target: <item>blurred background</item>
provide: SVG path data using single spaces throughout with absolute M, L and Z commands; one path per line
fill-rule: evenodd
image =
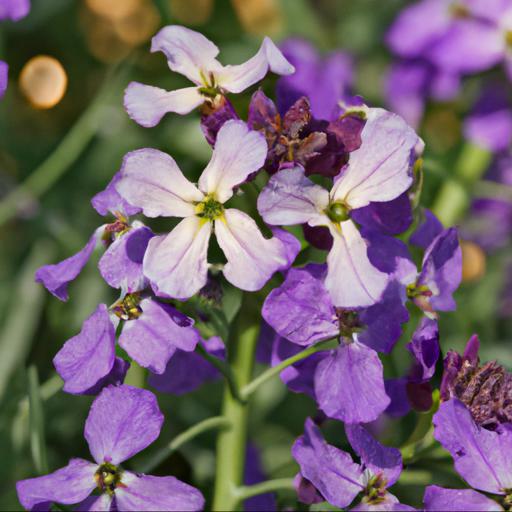
M 122 107 L 122 92 L 130 80 L 137 80 L 171 90 L 186 85 L 186 79 L 169 71 L 164 55 L 149 53 L 149 40 L 164 24 L 182 24 L 201 31 L 219 46 L 222 63 L 241 63 L 256 52 L 264 34 L 279 42 L 293 35 L 308 40 L 322 53 L 340 49 L 352 59 L 353 77 L 347 86 L 373 106 L 387 106 L 387 76 L 394 58 L 384 43 L 386 31 L 406 2 L 393 0 L 150 0 L 33 0 L 30 15 L 18 23 L 0 22 L 0 57 L 10 64 L 9 88 L 0 105 L 0 472 L 0 510 L 19 510 L 14 481 L 63 466 L 71 456 L 89 457 L 82 432 L 91 397 L 74 397 L 61 392 L 51 360 L 66 339 L 77 333 L 98 302 L 112 303 L 117 297 L 102 281 L 92 260 L 70 289 L 70 302 L 61 303 L 33 281 L 33 272 L 42 264 L 59 261 L 79 250 L 102 220 L 90 206 L 90 198 L 104 188 L 119 167 L 124 153 L 142 147 L 154 147 L 172 154 L 188 177 L 198 176 L 211 152 L 200 130 L 198 112 L 187 116 L 167 115 L 157 128 L 145 129 L 130 120 Z M 510 247 L 512 228 L 512 163 L 507 148 L 496 156 L 467 144 L 463 128 L 464 119 L 475 105 L 483 87 L 490 79 L 508 85 L 500 69 L 465 78 L 459 94 L 448 102 L 428 101 L 418 128 L 426 143 L 422 205 L 435 207 L 441 192 L 457 173 L 463 175 L 477 160 L 485 160 L 486 174 L 453 194 L 464 194 L 464 206 L 449 220 L 460 225 L 464 241 L 464 282 L 457 294 L 458 311 L 441 316 L 442 353 L 450 348 L 461 349 L 473 332 L 481 334 L 483 360 L 496 359 L 511 368 L 512 262 Z M 302 429 L 304 416 L 316 413 L 310 399 L 290 393 L 275 379 L 256 395 L 251 433 L 269 477 L 291 476 L 297 471 L 288 454 L 292 442 Z M 222 387 L 220 382 L 183 397 L 158 396 L 167 420 L 158 444 L 162 445 L 194 422 L 218 413 Z M 159 466 L 155 474 L 171 474 L 195 483 L 208 495 L 214 472 L 213 434 L 207 434 L 190 443 Z M 395 493 L 412 505 L 419 505 L 422 493 L 417 490 L 425 483 L 460 485 L 448 459 L 429 464 L 428 460 L 414 467 Z M 401 444 L 410 428 L 407 418 L 398 428 L 388 428 L 388 441 Z M 388 376 L 402 375 L 410 359 L 398 357 L 387 365 Z M 240 115 L 244 116 L 252 90 L 231 98 Z M 293 496 L 284 496 L 281 506 L 295 506 Z M 402 344 L 408 341 L 410 329 L 403 336 Z M 335 439 L 340 426 L 332 426 Z M 274 77 L 267 91 L 272 92 Z

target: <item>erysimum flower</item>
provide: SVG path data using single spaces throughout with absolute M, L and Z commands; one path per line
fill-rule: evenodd
M 166 26 L 152 40 L 151 52 L 161 51 L 166 55 L 170 69 L 185 76 L 193 82 L 194 86 L 169 92 L 159 88 L 134 82 L 129 85 L 125 94 L 125 107 L 130 117 L 143 126 L 148 127 L 155 126 L 167 112 L 186 114 L 204 103 L 213 106 L 223 103 L 223 95 L 227 93 L 240 93 L 263 78 L 269 70 L 282 75 L 294 73 L 294 67 L 285 59 L 280 51 L 269 38 L 265 38 L 257 54 L 243 64 L 223 66 L 216 58 L 220 51 L 215 44 L 199 33 L 181 26 Z
M 381 109 L 369 109 L 366 123 L 361 133 L 362 145 L 350 154 L 349 162 L 339 173 L 330 192 L 306 178 L 303 168 L 284 169 L 273 176 L 258 198 L 258 209 L 264 220 L 271 225 L 290 225 L 307 223 L 311 226 L 327 226 L 334 240 L 327 258 L 328 272 L 324 283 L 337 307 L 364 307 L 375 303 L 380 299 L 389 279 L 388 275 L 375 267 L 368 258 L 367 245 L 351 217 L 352 210 L 364 207 L 373 202 L 391 201 L 407 190 L 412 183 L 411 168 L 415 158 L 423 148 L 423 143 L 416 134 L 400 117 Z
M 157 150 L 143 149 L 129 153 L 126 157 L 117 190 L 131 205 L 139 207 L 147 217 L 182 217 L 183 219 L 170 234 L 154 237 L 150 242 L 143 261 L 144 274 L 151 282 L 157 294 L 185 300 L 200 290 L 207 282 L 207 252 L 209 239 L 214 229 L 220 247 L 228 260 L 223 269 L 225 278 L 238 288 L 250 291 L 259 290 L 277 270 L 287 267 L 291 262 L 287 246 L 277 237 L 265 239 L 255 221 L 248 215 L 236 209 L 226 209 L 223 204 L 232 197 L 234 188 L 244 182 L 249 175 L 262 167 L 267 153 L 267 145 L 263 136 L 257 132 L 249 130 L 246 124 L 240 121 L 228 121 L 219 132 L 211 160 L 199 179 L 198 187 L 187 180 L 171 157 Z
M 512 424 L 508 423 L 501 425 L 498 431 L 491 431 L 477 425 L 473 419 L 470 412 L 460 400 L 453 398 L 441 404 L 439 410 L 434 416 L 434 436 L 453 457 L 456 470 L 467 483 L 475 489 L 498 496 L 504 500 L 504 504 L 509 504 L 512 498 L 512 468 L 510 464 L 512 453 Z M 425 509 L 429 511 L 450 510 L 478 510 L 485 511 L 504 510 L 500 505 L 483 494 L 471 489 L 446 489 L 436 486 L 428 486 L 424 498 Z
M 351 509 L 360 511 L 381 510 L 399 511 L 416 510 L 409 506 L 400 504 L 397 498 L 387 490 L 398 480 L 402 470 L 402 458 L 398 449 L 381 445 L 360 425 L 348 425 L 344 427 L 351 446 L 361 459 L 361 465 L 354 462 L 350 454 L 326 442 L 317 426 L 308 418 L 305 424 L 304 434 L 295 441 L 291 453 L 300 466 L 300 472 L 296 480 L 299 500 L 308 503 L 326 501 L 334 506 L 345 510 L 358 496 L 362 497 L 360 503 Z
M 26 510 L 50 509 L 52 503 L 67 505 L 79 504 L 78 510 L 107 510 L 130 511 L 150 510 L 161 511 L 201 511 L 205 500 L 197 489 L 173 477 L 156 477 L 124 470 L 121 464 L 154 442 L 159 435 L 164 419 L 154 395 L 150 391 L 124 386 L 105 388 L 92 404 L 85 426 L 84 435 L 95 463 L 80 459 L 71 459 L 68 465 L 48 475 L 17 482 L 18 498 Z M 91 495 L 96 490 L 100 495 Z

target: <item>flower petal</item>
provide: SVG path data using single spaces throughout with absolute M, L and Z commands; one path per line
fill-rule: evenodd
M 18 498 L 20 502 L 26 510 L 31 510 L 41 504 L 54 502 L 67 505 L 78 503 L 84 500 L 96 487 L 94 476 L 97 469 L 97 465 L 82 459 L 71 459 L 68 465 L 52 473 L 40 477 L 23 480 L 17 482 L 16 487 Z
M 131 82 L 125 90 L 124 99 L 124 107 L 130 118 L 142 126 L 148 128 L 156 126 L 161 120 L 165 114 L 171 112 L 184 115 L 189 113 L 204 102 L 205 98 L 202 96 L 197 87 L 189 87 L 172 91 L 167 91 L 160 88 L 135 82 Z
M 54 358 L 53 363 L 58 373 L 64 381 L 64 391 L 74 394 L 82 394 L 94 386 L 111 371 L 115 361 L 115 328 L 110 318 L 106 304 L 100 304 L 92 315 L 85 321 L 79 334 L 68 340 Z
M 352 208 L 358 208 L 368 205 L 371 201 L 382 202 L 394 199 L 404 192 L 412 184 L 411 165 L 412 157 L 421 141 L 412 128 L 407 125 L 404 120 L 397 115 L 382 109 L 370 109 L 366 123 L 361 134 L 362 143 L 360 147 L 350 154 L 349 162 L 336 180 L 331 193 L 332 201 L 343 201 Z
M 88 261 L 99 241 L 104 230 L 104 226 L 100 226 L 93 234 L 83 249 L 74 255 L 56 264 L 46 265 L 38 269 L 35 274 L 35 281 L 43 284 L 49 292 L 62 301 L 67 301 L 69 297 L 67 287 L 79 274 Z
M 77 506 L 75 510 L 82 512 L 110 512 L 111 510 L 113 498 L 107 493 L 103 493 L 100 495 L 92 495 L 87 498 Z
M 441 404 L 433 419 L 434 427 L 434 436 L 453 457 L 456 471 L 466 480 L 468 484 L 476 489 L 496 494 L 505 494 L 504 489 L 512 488 L 512 468 L 510 464 L 510 459 L 512 452 L 512 430 L 509 424 L 504 424 L 501 432 L 494 432 L 478 426 L 474 421 L 468 409 L 458 400 L 453 398 Z
M 207 252 L 209 239 L 211 234 L 212 226 L 211 222 L 203 222 L 197 216 L 184 218 L 174 229 L 171 233 L 165 236 L 158 236 L 151 239 L 148 245 L 143 262 L 143 270 L 158 295 L 181 299 L 188 299 L 200 290 L 207 283 Z
M 315 375 L 315 393 L 319 406 L 327 416 L 348 423 L 365 423 L 373 421 L 386 409 L 391 401 L 385 392 L 382 363 L 375 351 L 357 342 L 353 342 L 346 345 L 342 345 L 319 363 Z
M 27 16 L 30 10 L 30 0 L 0 0 L 0 20 L 9 19 L 13 21 L 17 21 Z
M 123 487 L 119 487 L 114 491 L 118 510 L 127 511 L 139 511 L 143 510 L 160 511 L 199 511 L 203 509 L 204 499 L 199 490 L 171 476 L 163 477 L 136 474 L 129 472 L 124 472 L 122 479 Z
M 6 62 L 0 60 L 0 99 L 2 98 L 7 88 L 8 80 L 8 66 Z
M 434 213 L 423 207 L 421 221 L 416 229 L 410 238 L 410 243 L 426 250 L 432 242 L 443 230 L 443 226 Z
M 273 175 L 266 186 L 259 195 L 257 203 L 258 211 L 266 223 L 273 225 L 292 225 L 306 223 L 313 219 L 317 220 L 324 217 L 323 212 L 329 204 L 329 195 L 327 191 L 306 178 L 302 167 L 298 166 L 290 169 L 284 169 Z
M 227 91 L 234 93 L 238 93 L 243 91 L 263 78 L 267 74 L 269 70 L 280 75 L 288 75 L 293 73 L 295 69 L 286 59 L 281 52 L 269 38 L 265 37 L 263 42 L 259 50 L 256 55 L 244 63 L 239 65 L 229 65 L 222 68 L 219 72 L 215 73 L 216 78 L 220 86 Z
M 426 486 L 423 501 L 426 512 L 436 512 L 449 510 L 453 512 L 465 512 L 473 510 L 482 512 L 503 511 L 502 507 L 495 501 L 478 492 L 471 489 L 449 489 L 434 485 Z
M 199 340 L 199 334 L 193 326 L 193 321 L 170 305 L 148 298 L 139 303 L 142 313 L 137 319 L 126 321 L 119 337 L 119 345 L 141 366 L 159 374 L 164 372 L 167 364 L 177 349 L 189 352 L 194 350 Z
M 238 288 L 249 291 L 255 291 L 261 289 L 274 273 L 287 265 L 287 246 L 276 237 L 269 239 L 264 238 L 254 220 L 244 212 L 234 209 L 226 209 L 222 220 L 215 220 L 215 231 L 218 242 L 226 257 L 227 261 L 222 272 L 227 280 Z
M 267 144 L 263 135 L 258 132 L 249 129 L 243 121 L 231 120 L 226 122 L 218 132 L 212 158 L 199 179 L 199 189 L 206 194 L 215 194 L 217 200 L 224 204 L 233 194 L 233 188 L 246 180 L 249 175 L 257 171 L 263 166 L 267 153 Z
M 127 217 L 140 213 L 140 208 L 132 206 L 120 196 L 116 189 L 116 185 L 121 178 L 121 172 L 117 172 L 104 190 L 98 193 L 90 200 L 93 207 L 100 215 L 105 216 L 109 214 L 116 215 L 119 213 Z
M 121 172 L 121 178 L 115 187 L 123 198 L 133 205 L 141 208 L 146 217 L 185 217 L 195 214 L 195 207 L 193 203 L 203 200 L 203 194 L 191 183 L 185 177 L 172 157 L 156 149 L 146 148 L 130 152 L 124 157 Z
M 364 488 L 362 468 L 354 462 L 349 454 L 331 445 L 327 444 L 317 427 L 309 417 L 305 424 L 304 435 L 297 439 L 292 448 L 292 455 L 299 465 L 301 475 L 310 482 L 331 505 L 342 508 L 347 507 Z
M 217 46 L 200 33 L 182 26 L 174 25 L 163 27 L 152 39 L 151 52 L 161 51 L 166 55 L 170 69 L 185 76 L 197 85 L 201 85 L 203 81 L 201 74 L 202 73 L 208 76 L 209 71 L 221 66 L 215 59 L 219 52 Z
M 90 451 L 95 461 L 100 464 L 106 461 L 116 465 L 131 457 L 151 444 L 159 435 L 164 419 L 157 403 L 156 397 L 149 391 L 125 385 L 119 386 L 110 386 L 104 389 L 94 401 L 85 424 L 84 435 L 89 445 Z
M 334 240 L 333 245 L 327 257 L 328 272 L 325 281 L 325 285 L 330 294 L 335 306 L 348 308 L 370 306 L 378 302 L 389 281 L 389 276 L 373 266 L 368 258 L 367 245 L 353 222 L 349 220 L 341 223 L 341 233 L 333 224 L 329 227 Z
M 411 340 L 406 346 L 414 358 L 414 363 L 409 376 L 413 382 L 425 382 L 431 379 L 435 372 L 435 366 L 440 355 L 439 336 L 437 321 L 426 317 L 423 317 Z

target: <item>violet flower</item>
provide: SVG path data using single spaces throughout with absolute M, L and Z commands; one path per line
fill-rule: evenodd
M 325 500 L 333 506 L 345 509 L 351 505 L 358 496 L 361 498 L 360 502 L 350 509 L 360 511 L 379 510 L 416 510 L 408 505 L 401 504 L 388 490 L 399 478 L 402 468 L 402 458 L 398 449 L 381 445 L 360 425 L 346 425 L 345 429 L 350 444 L 361 460 L 360 464 L 354 462 L 350 454 L 326 442 L 317 427 L 309 417 L 305 424 L 304 434 L 297 439 L 292 448 L 292 454 L 300 467 L 300 477 L 296 480 L 300 500 L 308 503 L 312 503 Z
M 216 58 L 219 52 L 217 46 L 201 34 L 182 26 L 172 25 L 162 28 L 152 41 L 151 52 L 162 51 L 167 58 L 170 69 L 185 76 L 194 83 L 194 86 L 169 92 L 159 88 L 141 84 L 137 82 L 131 82 L 125 92 L 124 104 L 129 116 L 142 126 L 149 127 L 155 126 L 167 112 L 172 112 L 184 115 L 206 102 L 209 108 L 217 108 L 226 93 L 240 93 L 263 78 L 269 70 L 282 75 L 294 73 L 294 68 L 284 57 L 280 51 L 268 37 L 265 38 L 257 54 L 243 64 L 223 66 Z
M 264 220 L 271 225 L 290 225 L 307 223 L 311 226 L 327 226 L 334 240 L 333 245 L 327 257 L 328 271 L 325 284 L 336 306 L 343 307 L 362 307 L 378 302 L 389 280 L 388 275 L 374 267 L 368 257 L 366 243 L 351 218 L 351 210 L 366 206 L 373 202 L 391 201 L 408 189 L 412 182 L 411 165 L 424 144 L 410 127 L 398 116 L 380 109 L 369 109 L 368 118 L 361 134 L 362 142 L 361 147 L 350 154 L 349 162 L 340 172 L 330 192 L 315 184 L 305 177 L 303 168 L 285 169 L 274 175 L 258 198 L 258 209 Z
M 3 97 L 7 88 L 8 80 L 8 66 L 6 62 L 0 60 L 0 99 Z
M 116 188 L 122 197 L 132 205 L 141 208 L 146 217 L 179 217 L 183 218 L 170 234 L 155 237 L 149 242 L 143 263 L 144 274 L 150 281 L 157 294 L 179 299 L 187 299 L 199 291 L 207 282 L 207 249 L 211 234 L 215 229 L 217 240 L 227 259 L 222 271 L 227 280 L 237 287 L 244 290 L 253 291 L 261 289 L 274 272 L 289 265 L 288 248 L 277 236 L 270 239 L 264 238 L 254 220 L 245 213 L 236 209 L 226 209 L 223 204 L 233 196 L 234 188 L 244 182 L 250 174 L 260 169 L 264 163 L 267 152 L 267 145 L 263 136 L 257 132 L 249 130 L 246 124 L 240 121 L 227 121 L 219 132 L 211 160 L 199 179 L 198 187 L 187 180 L 171 157 L 157 150 L 143 149 L 129 153 L 125 158 L 125 164 Z
M 26 510 L 37 510 L 50 509 L 52 503 L 67 505 L 78 504 L 78 510 L 101 510 L 136 511 L 143 510 L 166 511 L 198 511 L 204 507 L 204 498 L 197 489 L 171 476 L 161 477 L 147 475 L 124 470 L 121 464 L 154 442 L 159 435 L 164 419 L 154 395 L 149 391 L 124 385 L 117 387 L 111 386 L 104 389 L 92 404 L 83 432 L 95 463 L 80 459 L 71 459 L 68 465 L 48 475 L 19 481 L 16 486 L 20 502 Z M 96 490 L 100 494 L 92 494 Z
M 441 404 L 433 419 L 434 427 L 434 436 L 453 457 L 456 470 L 472 489 L 446 489 L 436 486 L 428 486 L 425 491 L 424 502 L 426 511 L 449 510 L 504 510 L 496 502 L 477 491 L 482 491 L 503 499 L 504 504 L 509 504 L 511 499 L 512 473 L 510 462 L 512 451 L 512 429 L 510 423 L 501 425 L 499 431 L 491 431 L 480 426 L 473 420 L 470 412 L 463 403 L 455 397 Z

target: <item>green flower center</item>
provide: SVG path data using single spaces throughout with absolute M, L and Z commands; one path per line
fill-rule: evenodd
M 414 283 L 407 286 L 407 295 L 409 299 L 414 299 L 420 297 L 430 297 L 433 295 L 431 290 L 425 285 L 418 285 Z
M 134 293 L 129 294 L 113 305 L 112 310 L 116 316 L 123 320 L 133 320 L 138 318 L 142 314 L 142 310 L 139 305 L 142 299 L 140 293 Z
M 372 505 L 376 505 L 384 501 L 387 492 L 386 489 L 386 481 L 384 477 L 380 474 L 374 476 L 369 480 L 364 492 L 365 496 L 364 495 L 363 501 L 367 503 Z
M 349 208 L 344 203 L 340 202 L 336 202 L 330 204 L 326 211 L 326 213 L 330 220 L 336 223 L 345 221 L 349 219 Z
M 224 209 L 223 204 L 218 201 L 212 196 L 207 196 L 204 200 L 196 205 L 196 214 L 197 216 L 206 220 L 213 221 L 223 216 Z
M 122 486 L 121 481 L 122 471 L 116 466 L 108 462 L 105 462 L 99 467 L 94 476 L 98 488 L 101 492 L 105 492 L 111 496 L 113 495 L 115 490 L 117 486 Z
M 505 38 L 506 44 L 508 47 L 512 47 L 512 30 L 507 30 L 505 34 Z
M 200 70 L 200 76 L 204 86 L 199 87 L 199 92 L 203 95 L 210 99 L 214 99 L 220 92 L 220 88 L 216 82 L 214 74 L 210 72 L 207 77 L 204 72 Z

